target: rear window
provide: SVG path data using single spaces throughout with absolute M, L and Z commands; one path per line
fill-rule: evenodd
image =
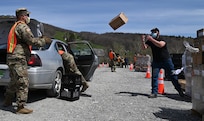
M 7 43 L 7 40 L 9 32 L 11 28 L 14 24 L 16 20 L 15 18 L 9 18 L 11 19 L 7 18 L 9 19 L 0 19 L 0 44 L 5 43 Z M 39 22 L 35 20 L 31 19 L 31 21 L 28 25 L 30 28 L 35 38 L 36 37 L 42 36 L 43 30 L 41 30 L 43 27 L 43 25 Z
M 10 30 L 10 29 L 14 23 L 16 21 L 4 21 L 0 22 L 0 44 L 8 42 L 7 41 L 8 34 Z
M 6 64 L 7 51 L 6 47 L 7 49 L 7 44 L 0 44 L 0 64 Z
M 44 47 L 32 46 L 32 50 L 47 50 L 50 46 L 52 44 L 45 44 L 47 45 L 42 46 Z M 0 50 L 6 50 L 7 48 L 7 44 L 0 44 Z
M 32 50 L 46 50 L 50 47 L 51 43 L 49 44 L 47 44 L 42 47 L 34 46 L 32 46 Z

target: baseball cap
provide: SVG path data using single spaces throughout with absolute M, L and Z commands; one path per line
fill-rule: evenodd
M 16 16 L 27 15 L 29 16 L 30 12 L 25 8 L 18 8 L 16 11 Z
M 154 28 L 150 31 L 153 32 L 154 32 L 158 31 L 159 33 L 159 29 L 158 28 Z

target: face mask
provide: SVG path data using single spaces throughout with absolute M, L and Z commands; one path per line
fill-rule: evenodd
M 27 25 L 28 24 L 30 23 L 30 17 L 27 17 L 25 21 Z
M 151 35 L 154 39 L 155 38 L 157 37 L 157 33 L 151 33 Z

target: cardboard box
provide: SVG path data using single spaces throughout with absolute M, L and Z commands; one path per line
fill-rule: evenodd
M 204 80 L 203 82 L 204 78 L 204 65 L 202 64 L 203 65 L 198 65 L 193 67 L 194 75 L 192 77 L 192 109 L 198 113 L 198 114 L 203 115 L 204 115 Z
M 182 79 L 178 79 L 179 84 L 180 84 L 182 89 L 185 90 L 186 84 L 186 80 Z
M 199 48 L 199 52 L 197 53 L 192 53 L 193 59 L 193 67 L 192 82 L 192 97 L 192 109 L 195 113 L 196 112 L 202 116 L 203 114 L 204 116 L 204 80 L 203 82 L 204 78 L 204 30 L 202 29 L 197 31 L 197 36 L 199 36 L 195 39 L 194 40 L 194 47 Z
M 122 11 L 121 13 L 112 19 L 109 23 L 109 24 L 115 31 L 117 29 L 126 23 L 127 23 L 128 19 Z
M 195 65 L 204 64 L 204 36 L 202 37 L 201 37 L 194 39 L 194 43 L 193 47 L 199 48 L 199 52 L 197 53 L 192 53 L 193 61 L 193 65 Z
M 203 28 L 199 30 L 197 30 L 197 37 L 201 37 L 204 36 L 204 28 Z
M 193 60 L 193 65 L 196 66 L 194 65 L 198 65 L 202 64 L 202 53 L 200 52 L 196 53 L 194 53 L 192 54 Z
M 186 83 L 185 86 L 185 94 L 191 97 L 192 91 L 192 78 L 193 68 L 191 67 L 188 67 L 184 68 L 184 70 Z

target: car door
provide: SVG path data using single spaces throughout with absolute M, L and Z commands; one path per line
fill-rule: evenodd
M 74 42 L 69 42 L 68 45 L 68 51 L 73 55 L 78 68 L 81 72 L 87 81 L 91 81 L 93 75 L 99 63 L 99 62 L 98 58 L 90 44 L 89 45 L 88 41 L 78 41 Z

